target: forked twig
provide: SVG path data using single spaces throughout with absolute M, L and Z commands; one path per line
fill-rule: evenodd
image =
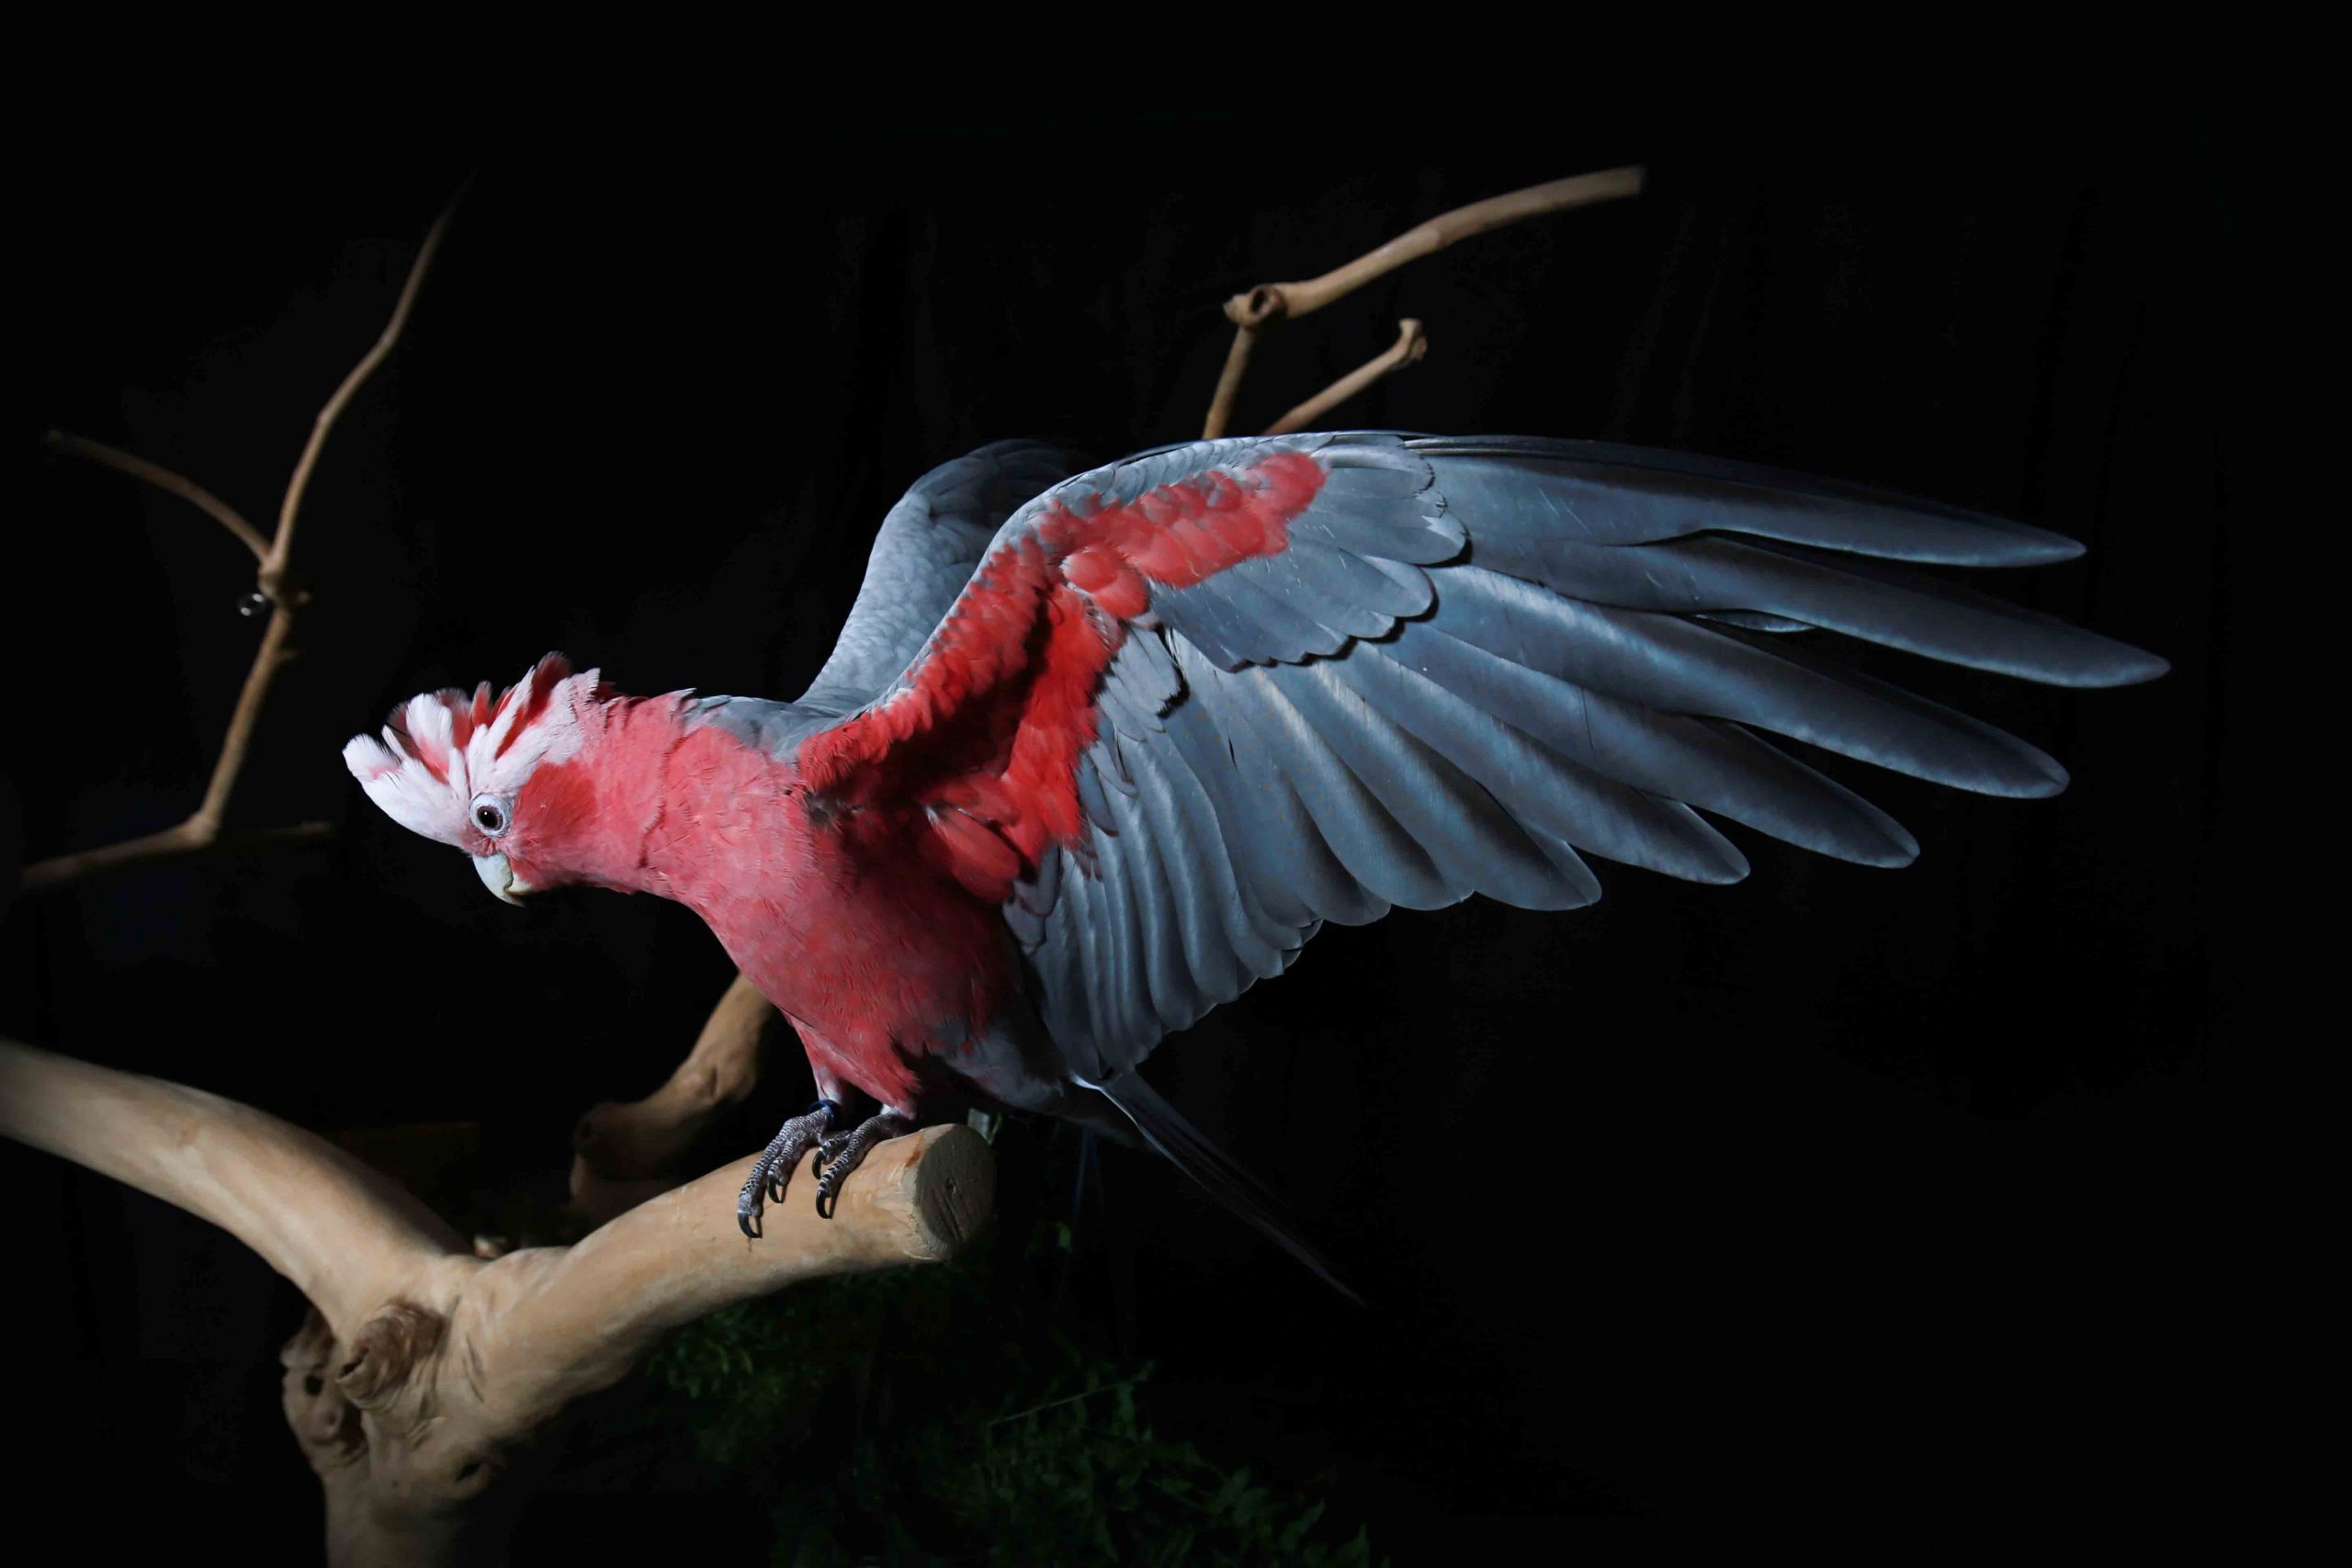
M 471 183 L 469 178 L 455 194 L 433 224 L 410 268 L 388 323 L 374 344 L 342 382 L 314 421 L 313 429 L 288 483 L 281 503 L 276 536 L 259 570 L 259 589 L 276 604 L 299 603 L 301 597 L 288 579 L 288 561 L 301 502 L 324 443 L 347 404 L 389 355 L 404 331 L 414 302 L 456 209 Z
M 281 502 L 276 535 L 266 546 L 252 524 L 209 491 L 169 469 L 84 437 L 51 430 L 43 439 L 53 449 L 116 468 L 187 500 L 210 514 L 257 555 L 257 589 L 273 609 L 232 715 L 201 804 L 187 819 L 168 829 L 95 849 L 46 859 L 25 867 L 21 885 L 28 893 L 61 886 L 97 872 L 132 863 L 202 852 L 220 845 L 227 805 L 243 765 L 259 716 L 276 674 L 288 659 L 294 612 L 309 598 L 290 573 L 290 548 L 302 501 L 322 450 L 345 408 L 397 344 L 458 204 L 466 193 L 462 186 L 436 220 L 412 263 L 388 325 L 320 412 Z M 332 831 L 325 822 L 308 822 L 233 838 L 233 843 L 261 844 L 313 839 Z
M 1265 431 L 1267 434 L 1284 434 L 1307 428 L 1340 403 L 1384 377 L 1419 361 L 1427 352 L 1428 343 L 1419 320 L 1407 319 L 1399 322 L 1400 335 L 1391 347 L 1282 416 Z
M 99 442 L 52 429 L 44 433 L 42 443 L 51 449 L 115 468 L 183 499 L 216 519 L 252 551 L 257 562 L 266 558 L 270 545 L 243 516 L 209 491 L 180 475 L 150 461 Z
M 1646 174 L 1640 166 L 1627 166 L 1554 181 L 1479 201 L 1435 217 L 1341 267 L 1306 281 L 1261 285 L 1228 300 L 1224 310 L 1237 330 L 1204 423 L 1204 439 L 1224 435 L 1260 333 L 1277 322 L 1317 310 L 1409 262 L 1437 252 L 1464 239 L 1534 217 L 1638 194 Z M 1400 345 L 1288 413 L 1269 434 L 1299 429 L 1381 377 L 1419 358 L 1422 349 L 1402 355 Z
M 333 833 L 331 823 L 313 821 L 224 835 L 193 816 L 170 829 L 94 849 L 54 857 L 27 866 L 21 885 L 26 891 L 39 891 L 65 885 L 123 864 L 208 852 L 254 850 L 322 839 Z

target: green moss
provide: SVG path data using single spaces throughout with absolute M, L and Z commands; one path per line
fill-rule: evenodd
M 777 1529 L 776 1563 L 1060 1563 L 1371 1565 L 1365 1532 L 1340 1540 L 1310 1491 L 1234 1467 L 1183 1435 L 1163 1433 L 1149 1417 L 1151 1365 L 1125 1366 L 1030 1318 L 1025 1292 L 966 1267 L 935 1267 L 807 1286 L 714 1315 L 679 1333 L 651 1360 L 653 1376 L 690 1398 L 698 1451 L 769 1501 Z M 1068 1227 L 1045 1224 L 1034 1248 L 1031 1254 L 1060 1252 Z

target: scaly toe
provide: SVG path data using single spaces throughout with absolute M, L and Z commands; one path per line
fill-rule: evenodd
M 805 1152 L 830 1129 L 837 1110 L 831 1101 L 820 1100 L 804 1114 L 786 1121 L 758 1159 L 738 1197 L 738 1226 L 750 1240 L 761 1238 L 763 1201 L 781 1201 L 787 1179 Z
M 820 1146 L 820 1172 L 818 1184 L 817 1206 L 820 1215 L 829 1219 L 843 1185 L 861 1165 L 874 1144 L 911 1130 L 914 1123 L 906 1117 L 887 1111 L 866 1120 L 851 1132 L 826 1138 Z

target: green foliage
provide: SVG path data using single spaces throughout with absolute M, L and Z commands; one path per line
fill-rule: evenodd
M 940 1478 L 940 1502 L 995 1546 L 990 1561 L 1045 1562 L 1369 1564 L 1369 1547 L 1363 1536 L 1337 1548 L 1308 1540 L 1325 1507 L 1253 1482 L 1247 1468 L 1228 1473 L 1191 1443 L 1159 1438 L 1138 1411 L 1138 1391 L 1150 1369 L 1113 1382 L 1101 1364 L 1084 1364 L 1078 1390 L 978 1424 L 933 1425 L 919 1434 L 914 1462 Z
M 833 1368 L 779 1353 L 778 1319 L 783 1315 L 761 1301 L 728 1309 L 687 1326 L 655 1353 L 650 1368 L 659 1380 L 695 1401 L 694 1432 L 699 1453 L 722 1469 L 737 1469 L 796 1421 L 805 1422 Z
M 1325 1505 L 1290 1487 L 1220 1463 L 1188 1438 L 1160 1433 L 1148 1417 L 1151 1366 L 1125 1367 L 991 1300 L 986 1280 L 968 1267 L 933 1267 L 800 1288 L 710 1317 L 679 1333 L 652 1360 L 654 1376 L 692 1399 L 694 1436 L 704 1457 L 771 1498 L 778 1538 L 774 1562 L 795 1568 L 846 1563 L 1307 1564 L 1311 1568 L 1369 1568 L 1374 1560 L 1363 1531 L 1340 1541 L 1324 1524 Z M 1045 1233 L 1031 1253 L 1058 1253 L 1064 1236 Z

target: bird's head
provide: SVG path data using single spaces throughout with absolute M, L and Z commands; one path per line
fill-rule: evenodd
M 561 655 L 549 654 L 494 699 L 486 682 L 469 694 L 453 688 L 418 694 L 394 709 L 379 738 L 356 735 L 344 747 L 344 760 L 370 799 L 396 821 L 419 834 L 462 849 L 491 892 L 511 904 L 522 893 L 571 880 L 569 849 L 593 815 L 593 799 L 576 760 L 595 719 L 594 705 L 610 694 L 594 671 L 574 675 Z

